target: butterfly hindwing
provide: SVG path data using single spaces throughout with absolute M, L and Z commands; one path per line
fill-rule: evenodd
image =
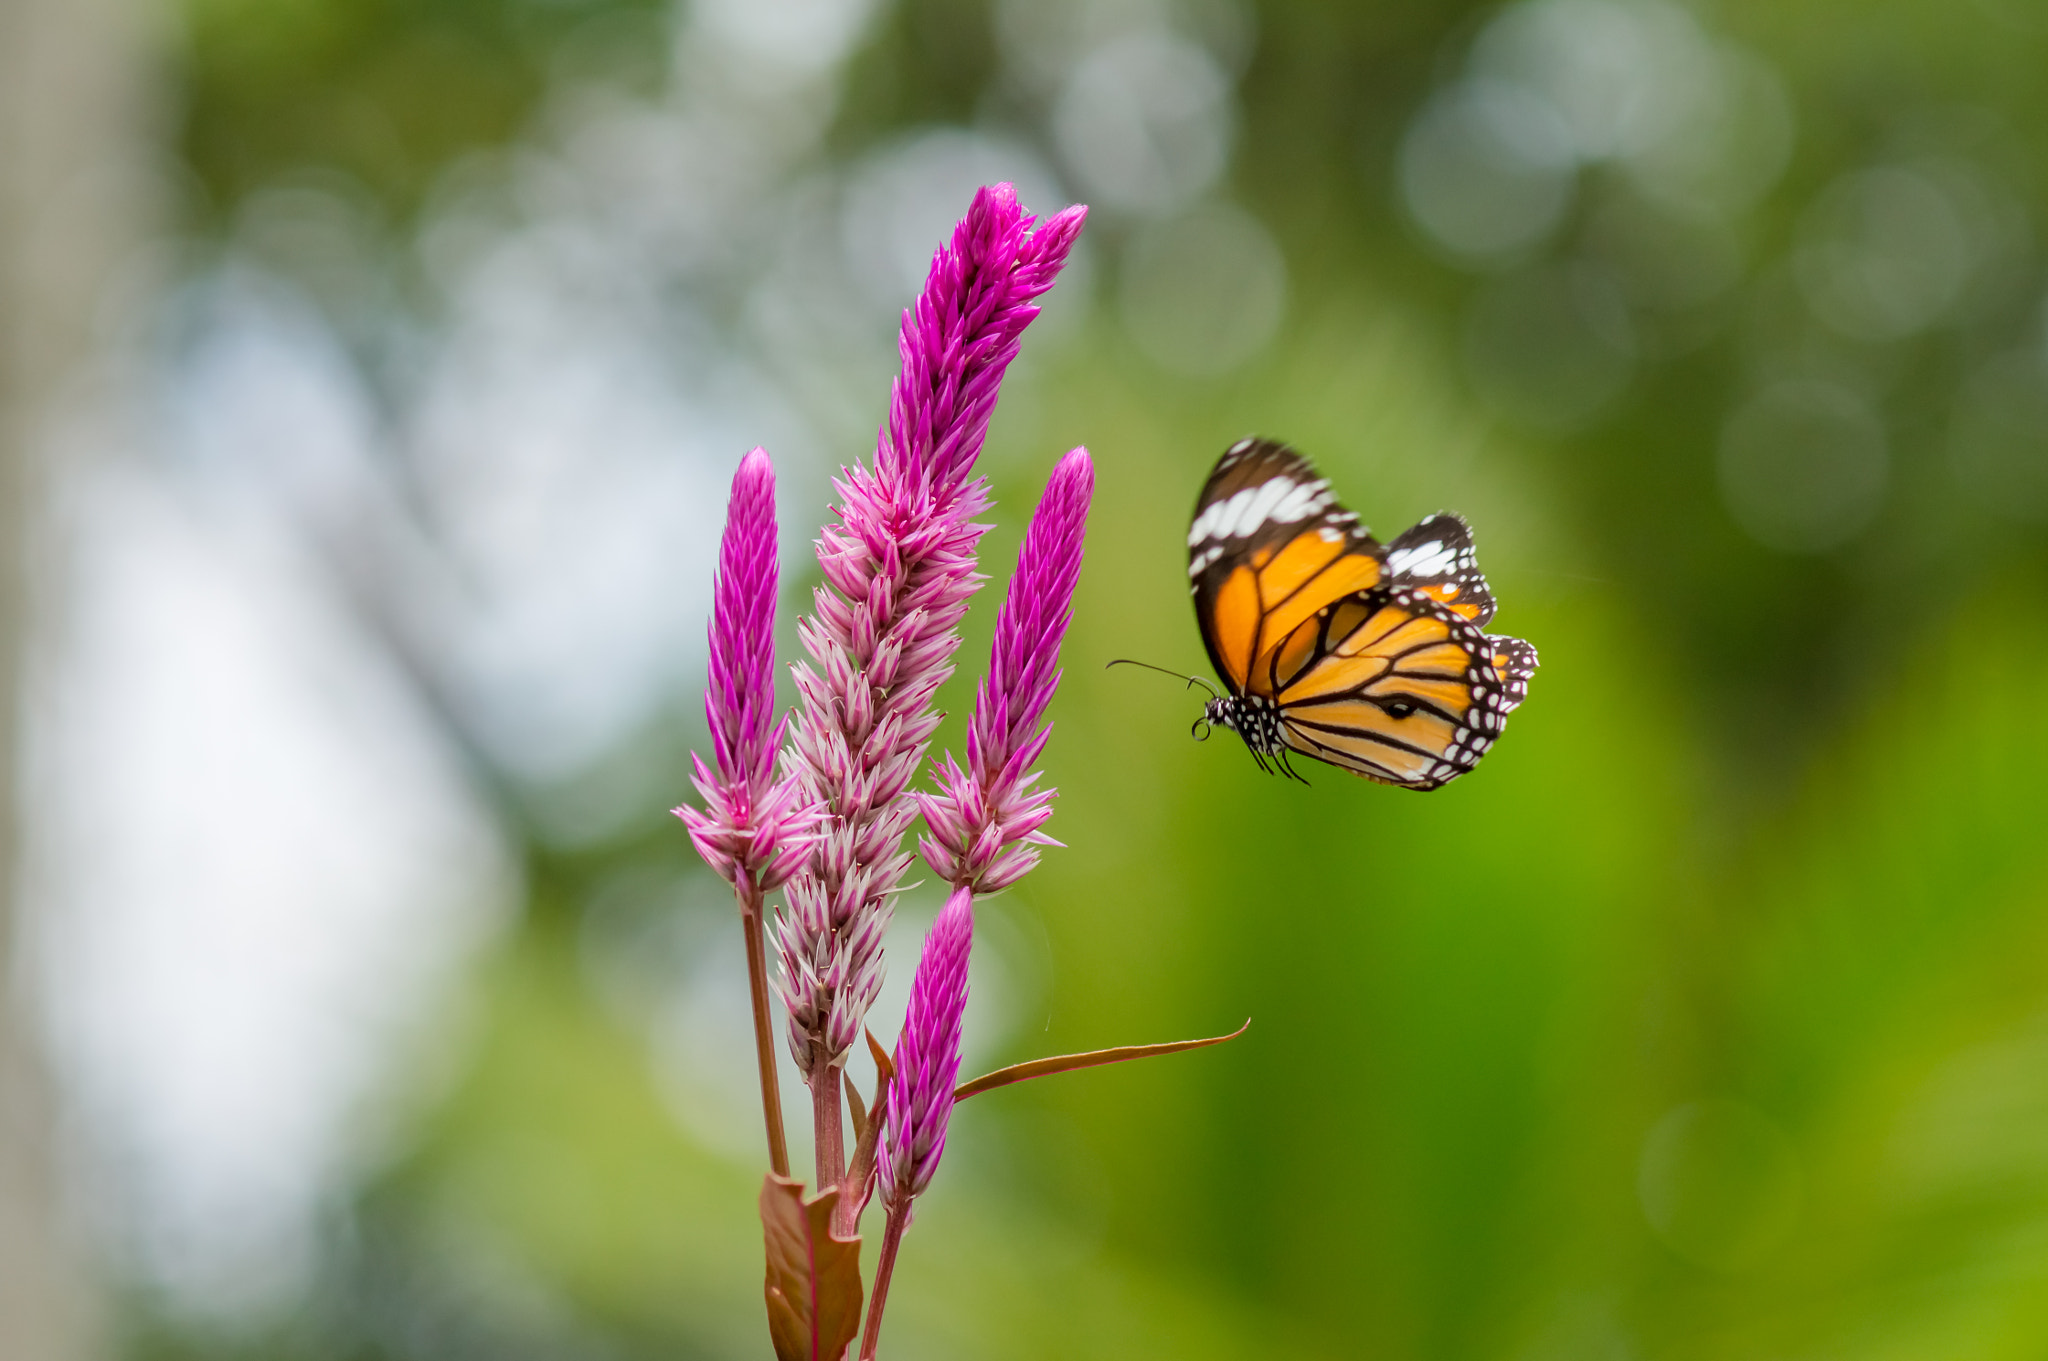
M 1482 629 L 1489 622 L 1498 608 L 1479 569 L 1470 529 L 1462 517 L 1447 512 L 1428 516 L 1386 546 L 1385 562 L 1391 584 L 1420 589 Z
M 1506 691 L 1493 662 L 1502 650 L 1469 621 L 1421 589 L 1388 587 L 1366 591 L 1342 602 L 1324 617 L 1315 655 L 1275 692 L 1284 739 L 1291 748 L 1379 781 L 1416 789 L 1433 789 L 1473 768 L 1499 733 Z
M 1536 649 L 1525 641 L 1511 637 L 1491 635 L 1485 639 L 1492 653 L 1492 664 L 1499 677 L 1502 688 L 1500 711 L 1503 716 L 1521 703 L 1527 696 L 1529 682 L 1539 664 Z
M 1478 566 L 1470 528 L 1456 514 L 1433 514 L 1383 547 L 1340 504 L 1306 460 L 1281 444 L 1245 439 L 1224 453 L 1203 488 L 1189 536 L 1189 573 L 1203 640 L 1229 695 L 1211 702 L 1208 717 L 1239 732 L 1263 767 L 1267 756 L 1297 752 L 1385 783 L 1431 790 L 1472 769 L 1500 734 L 1507 714 L 1523 701 L 1537 662 L 1535 650 L 1521 639 L 1484 633 L 1497 607 Z

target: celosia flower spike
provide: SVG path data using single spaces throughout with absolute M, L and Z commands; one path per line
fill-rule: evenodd
M 1033 300 L 1052 286 L 1085 221 L 1085 206 L 1067 208 L 1033 229 L 1033 218 L 1022 213 L 1010 184 L 1000 184 L 980 190 L 948 247 L 936 252 L 922 294 L 904 318 L 898 345 L 904 367 L 892 391 L 890 416 L 877 449 L 876 470 L 881 476 L 925 483 L 934 499 L 943 503 L 968 475 L 981 450 L 1006 368 L 1017 354 L 1022 332 L 1040 312 Z M 982 262 L 1007 260 L 1007 270 L 989 271 Z
M 693 782 L 705 800 L 706 809 L 676 808 L 701 856 L 727 881 L 761 892 L 777 887 L 808 858 L 815 820 L 794 780 L 774 781 L 774 764 L 784 726 L 775 719 L 773 634 L 778 585 L 773 465 L 765 451 L 757 447 L 744 457 L 734 477 L 714 590 L 705 709 L 714 751 L 711 768 L 693 753 Z
M 871 467 L 844 468 L 836 482 L 840 520 L 822 531 L 817 552 L 825 581 L 798 633 L 814 664 L 795 668 L 802 710 L 791 744 L 792 765 L 826 818 L 814 859 L 791 883 L 777 935 L 792 1054 L 807 1077 L 846 1060 L 882 980 L 881 940 L 890 916 L 890 899 L 910 861 L 901 843 L 918 809 L 907 792 L 939 720 L 930 700 L 948 675 L 967 601 L 980 583 L 974 554 L 984 528 L 973 519 L 987 504 L 985 482 L 971 478 L 1004 372 L 1077 235 L 1085 210 L 1069 209 L 1040 224 L 1023 212 L 1008 184 L 980 190 L 949 244 L 936 254 L 921 296 L 904 316 L 900 339 L 903 363 Z
M 1051 728 L 1040 724 L 1059 681 L 1058 660 L 1082 560 L 1086 519 L 1093 487 L 1092 466 L 1086 448 L 1076 448 L 1058 463 L 1031 521 L 997 621 L 990 670 L 980 683 L 967 735 L 965 770 L 948 753 L 935 777 L 941 793 L 917 798 L 930 830 L 920 846 L 935 871 L 954 884 L 989 894 L 1016 883 L 1037 861 L 1037 846 L 1056 844 L 1040 830 L 1051 815 L 1052 789 L 1032 789 L 1039 775 L 1031 769 L 1044 749 Z
M 894 1056 L 895 1074 L 888 1088 L 878 1172 L 884 1202 L 893 1217 L 927 1188 L 943 1154 L 961 1058 L 961 1039 L 973 929 L 972 893 L 962 887 L 953 892 L 927 935 L 913 980 L 904 1025 Z

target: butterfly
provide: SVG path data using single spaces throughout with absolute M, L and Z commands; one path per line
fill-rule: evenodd
M 1536 650 L 1523 640 L 1484 633 L 1497 606 L 1479 570 L 1468 524 L 1454 514 L 1431 515 L 1384 546 L 1373 538 L 1304 458 L 1280 443 L 1246 438 L 1224 452 L 1201 489 L 1188 539 L 1191 588 L 1203 642 L 1227 693 L 1207 700 L 1202 721 L 1238 732 L 1263 770 L 1271 763 L 1295 779 L 1290 754 L 1312 757 L 1380 782 L 1418 790 L 1435 789 L 1473 768 L 1502 732 L 1505 716 L 1522 702 L 1537 664 Z

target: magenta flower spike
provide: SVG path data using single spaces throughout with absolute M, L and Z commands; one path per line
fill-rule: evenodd
M 875 1117 L 881 1124 L 876 1173 L 887 1214 L 859 1355 L 865 1361 L 873 1359 L 899 1246 L 910 1222 L 913 1200 L 926 1190 L 943 1155 L 960 1065 L 962 1033 L 974 923 L 972 891 L 956 887 L 926 936 L 913 981 L 904 1023 L 893 1057 L 894 1073 Z
M 1040 223 L 1021 209 L 1009 185 L 981 189 L 947 245 L 936 253 L 921 296 L 904 315 L 899 344 L 903 364 L 871 466 L 843 469 L 836 482 L 840 519 L 822 532 L 817 553 L 825 580 L 799 633 L 813 663 L 795 668 L 802 708 L 791 741 L 791 767 L 825 816 L 812 860 L 791 880 L 777 935 L 791 1052 L 817 1094 L 825 1070 L 843 1067 L 882 980 L 881 944 L 896 889 L 911 860 L 901 842 L 918 809 L 908 790 L 939 720 L 931 698 L 949 674 L 967 602 L 980 583 L 974 552 L 985 527 L 973 520 L 987 505 L 986 484 L 972 476 L 1005 371 L 1037 309 L 1034 300 L 1052 285 L 1081 227 L 1086 209 L 1072 207 Z M 820 1124 L 820 1182 L 839 1175 L 837 1131 Z
M 745 455 L 734 477 L 716 579 L 709 635 L 709 670 L 705 707 L 713 745 L 712 767 L 693 753 L 693 782 L 706 802 L 703 810 L 682 806 L 672 811 L 683 820 L 698 851 L 717 873 L 743 891 L 764 892 L 780 886 L 809 856 L 815 819 L 797 779 L 774 780 L 774 765 L 784 726 L 775 717 L 773 634 L 778 585 L 773 465 L 765 450 L 757 448 Z
M 1047 743 L 1051 725 L 1040 725 L 1060 678 L 1059 648 L 1070 619 L 1093 484 L 1092 464 L 1085 448 L 1075 448 L 1058 463 L 1027 530 L 997 623 L 989 672 L 980 682 L 967 736 L 965 769 L 948 753 L 935 777 L 940 793 L 916 796 L 930 831 L 920 846 L 933 870 L 957 886 L 989 894 L 1011 886 L 1036 864 L 1039 846 L 1058 844 L 1040 830 L 1051 816 L 1052 788 L 1033 789 L 1040 774 L 1032 769 Z
M 882 1198 L 892 1217 L 908 1211 L 910 1201 L 926 1189 L 943 1155 L 961 1059 L 961 1040 L 973 930 L 972 892 L 957 887 L 929 931 L 913 979 L 909 1003 L 894 1057 L 895 1075 L 888 1088 L 878 1170 Z
M 705 800 L 705 808 L 676 807 L 699 854 L 734 887 L 744 929 L 765 1131 L 773 1171 L 787 1176 L 788 1160 L 774 1056 L 766 967 L 763 895 L 786 881 L 811 855 L 819 816 L 798 777 L 774 778 L 774 765 L 783 734 L 774 698 L 774 622 L 778 591 L 773 465 L 765 451 L 757 447 L 745 456 L 734 476 L 714 589 L 705 708 L 714 750 L 711 768 L 693 753 L 693 782 Z

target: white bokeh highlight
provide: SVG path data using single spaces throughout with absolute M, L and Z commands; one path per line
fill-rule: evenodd
M 1230 78 L 1204 46 L 1170 32 L 1142 32 L 1113 41 L 1092 52 L 1072 70 L 1052 114 L 1052 130 L 1063 161 L 1090 203 L 1140 214 L 1165 214 L 1187 206 L 1214 184 L 1227 165 L 1235 131 L 1235 108 Z
M 1502 11 L 1476 37 L 1460 72 L 1418 111 L 1399 148 L 1396 173 L 1400 202 L 1425 238 L 1455 258 L 1476 265 L 1519 258 L 1551 237 L 1577 200 L 1581 170 L 1605 165 L 1660 211 L 1691 221 L 1721 221 L 1746 211 L 1778 180 L 1790 154 L 1793 124 L 1790 105 L 1774 72 L 1751 54 L 1708 33 L 1687 10 L 1661 0 L 1525 0 Z
M 202 495 L 158 469 L 114 457 L 68 489 L 59 625 L 36 693 L 32 838 L 39 942 L 55 1048 L 97 1157 L 99 1210 L 120 1223 L 129 1266 L 146 1280 L 211 1313 L 274 1308 L 307 1283 L 323 1215 L 376 1155 L 392 1089 L 388 1054 L 426 1035 L 462 963 L 504 918 L 517 889 L 498 831 L 402 677 L 384 664 L 295 542 L 256 506 Z M 313 444 L 347 438 L 289 383 L 254 395 Z
M 1515 85 L 1477 79 L 1456 84 L 1432 99 L 1412 124 L 1400 148 L 1398 171 L 1403 204 L 1428 235 L 1457 256 L 1483 258 L 1510 255 L 1539 243 L 1558 225 L 1572 200 L 1578 164 L 1565 119 L 1548 102 Z

